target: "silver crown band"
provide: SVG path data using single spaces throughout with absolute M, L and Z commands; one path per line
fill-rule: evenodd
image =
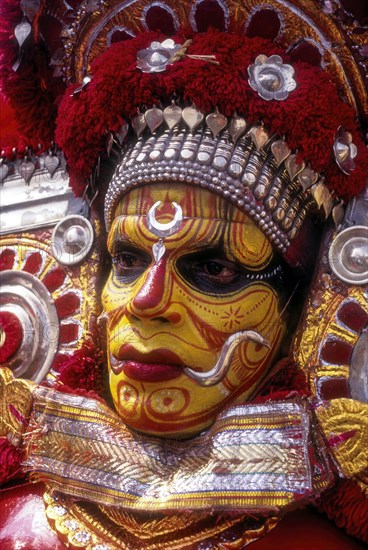
M 133 187 L 161 182 L 176 182 L 200 186 L 218 194 L 233 203 L 251 217 L 280 252 L 284 253 L 301 228 L 308 212 L 317 206 L 313 194 L 313 187 L 324 185 L 321 178 L 303 164 L 297 164 L 296 157 L 278 136 L 268 137 L 262 126 L 253 126 L 237 141 L 232 141 L 228 131 L 223 129 L 215 138 L 210 129 L 203 123 L 192 133 L 182 123 L 173 129 L 157 129 L 152 135 L 142 136 L 133 144 L 128 142 L 122 153 L 122 161 L 118 166 L 110 184 L 105 199 L 105 218 L 107 230 L 111 227 L 115 210 L 120 198 Z

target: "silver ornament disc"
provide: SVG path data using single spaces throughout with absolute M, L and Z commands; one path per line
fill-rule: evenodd
M 91 249 L 94 238 L 93 228 L 90 222 L 82 216 L 78 215 L 70 215 L 62 219 L 54 228 L 51 239 L 51 246 L 52 252 L 58 262 L 64 265 L 76 265 L 86 258 Z
M 58 346 L 59 338 L 59 321 L 56 308 L 46 287 L 34 275 L 24 272 L 7 270 L 0 273 L 0 284 L 1 288 L 0 303 L 0 311 L 9 313 L 18 319 L 22 326 L 22 333 L 18 348 L 6 362 L 7 367 L 11 369 L 16 377 L 27 378 L 39 383 L 44 379 L 51 365 Z
M 360 285 L 368 284 L 368 227 L 361 225 L 357 225 L 346 228 L 336 236 L 331 245 L 329 251 L 329 263 L 332 270 L 339 279 L 349 284 Z

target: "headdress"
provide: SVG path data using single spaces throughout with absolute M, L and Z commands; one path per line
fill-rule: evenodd
M 304 263 L 305 247 L 297 240 L 300 234 L 304 243 L 310 217 L 319 214 L 341 219 L 341 205 L 365 188 L 368 169 L 368 155 L 358 128 L 357 116 L 367 117 L 363 78 L 351 50 L 344 46 L 345 33 L 353 33 L 349 25 L 337 25 L 325 14 L 301 0 L 286 4 L 282 1 L 250 8 L 223 2 L 183 2 L 179 8 L 167 3 L 133 2 L 130 8 L 116 2 L 102 3 L 82 2 L 78 10 L 68 10 L 62 15 L 61 3 L 43 3 L 36 9 L 24 2 L 23 15 L 7 1 L 4 8 L 9 10 L 4 26 L 15 30 L 6 59 L 2 59 L 3 90 L 18 113 L 23 135 L 39 142 L 39 155 L 50 168 L 58 164 L 59 152 L 52 143 L 56 106 L 52 100 L 63 88 L 62 80 L 70 84 L 58 109 L 56 142 L 66 154 L 71 184 L 76 194 L 83 195 L 87 186 L 94 196 L 101 160 L 109 154 L 113 145 L 121 150 L 121 160 L 106 195 L 105 216 L 108 228 L 118 199 L 133 186 L 159 181 L 179 181 L 208 188 L 224 197 L 248 213 L 292 264 Z M 19 172 L 28 180 L 38 163 L 27 148 Z M 54 76 L 45 63 L 35 63 L 44 57 L 42 38 L 47 38 Z M 11 172 L 11 152 L 4 150 L 2 176 Z M 33 87 L 38 90 L 33 106 L 25 96 Z M 51 40 L 49 25 L 60 25 Z M 294 11 L 297 7 L 300 28 L 296 28 Z M 339 57 L 328 44 L 338 43 Z

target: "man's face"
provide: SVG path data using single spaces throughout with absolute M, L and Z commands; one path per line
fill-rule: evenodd
M 128 425 L 143 432 L 168 437 L 188 437 L 208 427 L 226 404 L 248 398 L 264 377 L 279 347 L 285 328 L 280 318 L 279 298 L 272 285 L 278 269 L 271 244 L 249 217 L 220 197 L 202 189 L 173 183 L 142 187 L 133 190 L 122 199 L 116 211 L 114 221 L 108 237 L 108 247 L 113 259 L 113 267 L 103 292 L 103 305 L 108 317 L 107 339 L 111 393 L 118 413 Z M 271 349 L 251 341 L 242 342 L 233 354 L 229 370 L 221 382 L 210 387 L 201 386 L 184 372 L 185 366 L 199 372 L 209 371 L 215 365 L 224 342 L 231 334 L 243 330 L 254 330 L 269 341 Z M 162 202 L 156 213 L 157 221 L 166 225 L 174 216 L 173 201 L 182 207 L 183 220 L 178 230 L 164 240 L 166 251 L 157 264 L 153 258 L 152 247 L 160 239 L 148 228 L 147 213 L 158 200 Z

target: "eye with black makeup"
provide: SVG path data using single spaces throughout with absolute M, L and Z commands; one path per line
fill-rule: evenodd
M 176 262 L 175 266 L 178 273 L 188 284 L 207 294 L 228 294 L 239 290 L 256 281 L 266 281 L 275 288 L 279 288 L 284 276 L 284 267 L 275 259 L 266 268 L 256 271 L 247 269 L 244 265 L 229 259 L 222 249 L 211 249 L 181 256 Z M 133 283 L 151 265 L 153 260 L 149 254 L 135 247 L 123 247 L 114 254 L 112 261 L 115 276 L 124 283 Z
M 135 247 L 126 247 L 118 251 L 113 255 L 112 262 L 115 275 L 125 283 L 130 283 L 137 279 L 148 267 L 151 264 L 152 260 L 149 254 Z
M 253 282 L 262 281 L 266 281 L 273 287 L 272 283 L 283 278 L 283 268 L 276 258 L 265 268 L 256 271 L 247 269 L 244 265 L 228 259 L 222 250 L 210 250 L 208 251 L 203 251 L 181 257 L 176 263 L 177 270 L 181 277 L 187 281 L 190 285 L 195 287 L 205 293 L 210 294 L 227 294 L 238 291 Z

